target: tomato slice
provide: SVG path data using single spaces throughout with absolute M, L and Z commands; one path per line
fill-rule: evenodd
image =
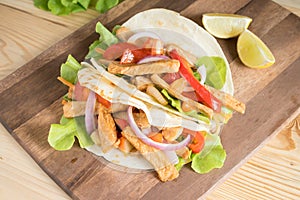
M 190 135 L 194 136 L 193 137 L 192 141 L 188 146 L 192 151 L 194 153 L 198 153 L 203 149 L 205 142 L 205 138 L 203 133 L 199 131 L 192 132 L 194 133 Z
M 139 49 L 135 49 L 129 50 L 131 49 L 126 49 L 123 53 L 120 63 L 123 64 L 129 64 L 136 63 L 142 59 L 148 56 L 164 55 L 164 51 L 163 49 L 147 48 L 141 48 Z
M 107 108 L 110 108 L 111 106 L 111 102 L 108 101 L 99 95 L 97 93 L 96 96 L 97 102 L 101 103 L 101 104 Z
M 103 57 L 104 59 L 113 60 L 120 58 L 125 50 L 128 49 L 133 50 L 131 49 L 135 49 L 139 48 L 135 45 L 130 43 L 125 42 L 121 42 L 121 43 L 114 44 L 107 48 L 103 54 Z
M 181 74 L 194 89 L 198 98 L 199 101 L 203 103 L 207 106 L 214 110 L 214 111 L 219 112 L 221 111 L 221 102 L 208 91 L 205 87 L 201 85 L 199 81 L 195 78 L 187 60 L 180 56 L 176 50 L 177 49 L 173 49 L 173 50 L 169 52 L 169 56 L 174 59 L 178 60 L 180 62 L 180 66 L 179 71 Z

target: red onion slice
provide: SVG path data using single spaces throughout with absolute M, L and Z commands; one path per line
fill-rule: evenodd
M 89 95 L 86 102 L 85 115 L 85 124 L 87 133 L 90 134 L 96 129 L 95 123 L 95 119 L 94 114 L 96 103 L 96 96 L 94 92 L 90 90 Z
M 165 151 L 172 151 L 180 149 L 186 146 L 190 141 L 190 135 L 187 136 L 184 140 L 179 143 L 173 144 L 169 144 L 156 142 L 151 139 L 141 132 L 134 120 L 132 112 L 132 107 L 131 105 L 128 109 L 128 121 L 131 128 L 139 139 L 140 139 L 146 144 L 155 148 Z
M 137 64 L 147 63 L 161 60 L 166 60 L 170 59 L 168 56 L 160 55 L 156 56 L 148 56 L 140 60 Z
M 204 85 L 204 82 L 205 84 L 207 74 L 206 69 L 204 65 L 200 65 L 202 66 L 198 67 L 197 72 L 200 74 L 201 78 L 200 84 Z
M 129 38 L 127 42 L 130 43 L 135 43 L 138 39 L 146 37 L 150 38 L 159 39 L 160 39 L 158 35 L 152 32 L 145 31 L 143 32 L 139 32 L 134 34 Z

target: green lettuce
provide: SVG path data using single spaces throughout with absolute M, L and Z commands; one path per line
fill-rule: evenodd
M 78 61 L 71 55 L 69 55 L 66 62 L 61 65 L 60 72 L 61 77 L 73 84 L 76 82 L 77 78 L 77 74 L 78 72 L 82 67 Z
M 175 169 L 176 167 L 177 171 L 180 171 L 184 165 L 192 161 L 191 160 L 192 151 L 190 149 L 189 154 L 189 155 L 187 159 L 181 158 L 183 157 L 178 157 L 178 162 L 179 163 L 175 164 Z
M 166 89 L 162 89 L 161 92 L 166 98 L 172 107 L 173 107 L 179 111 L 179 112 L 184 114 L 195 118 L 196 119 L 203 121 L 207 123 L 211 123 L 210 122 L 209 118 L 208 118 L 202 114 L 197 112 L 198 111 L 193 110 L 188 112 L 184 112 L 181 107 L 181 101 L 177 99 L 170 96 Z
M 93 42 L 89 47 L 89 51 L 86 57 L 86 59 L 92 58 L 99 59 L 97 58 L 102 58 L 102 54 L 96 51 L 95 49 L 98 48 L 104 50 L 106 49 L 113 44 L 115 44 L 119 42 L 118 38 L 103 25 L 99 22 L 96 25 L 96 32 L 100 35 L 99 39 Z
M 103 13 L 107 11 L 120 3 L 123 0 L 71 0 L 34 0 L 34 6 L 40 9 L 47 11 L 52 11 L 50 12 L 56 15 L 67 15 L 73 13 L 85 11 L 89 8 L 95 9 L 96 10 L 101 13 Z
M 199 66 L 204 65 L 207 71 L 207 75 L 205 83 L 217 89 L 221 89 L 224 85 L 226 81 L 226 77 L 227 69 L 226 64 L 223 58 L 215 56 L 203 56 L 196 61 L 196 65 Z
M 85 130 L 84 119 L 83 117 L 78 117 L 69 119 L 62 117 L 60 124 L 51 124 L 48 136 L 48 142 L 50 146 L 57 150 L 63 151 L 64 150 L 69 150 L 73 145 L 75 141 L 75 136 L 78 140 L 81 148 L 84 148 L 90 146 L 94 144 L 92 140 Z
M 77 138 L 81 147 L 84 148 L 90 146 L 94 144 L 92 140 L 86 131 L 85 123 L 83 115 L 82 117 L 68 118 L 62 117 L 59 124 L 51 124 L 48 136 L 48 142 L 50 146 L 57 150 L 67 150 L 71 148 L 75 142 L 75 138 Z M 69 55 L 66 62 L 62 64 L 60 69 L 61 77 L 70 82 L 74 84 L 77 80 L 77 73 L 82 67 L 76 59 L 71 55 Z M 62 98 L 68 101 L 73 101 L 66 95 Z
M 166 89 L 162 89 L 161 92 L 166 98 L 171 105 L 172 107 L 176 108 L 179 112 L 183 113 L 181 106 L 181 104 L 180 100 L 174 98 L 170 96 Z
M 206 136 L 205 145 L 203 149 L 200 153 L 192 155 L 192 163 L 191 165 L 192 169 L 198 173 L 203 174 L 210 172 L 213 169 L 222 167 L 225 161 L 226 157 L 226 153 L 221 143 L 221 138 L 217 135 L 211 134 L 207 134 Z
M 103 13 L 115 6 L 119 3 L 119 0 L 97 0 L 95 5 L 95 9 L 101 13 Z

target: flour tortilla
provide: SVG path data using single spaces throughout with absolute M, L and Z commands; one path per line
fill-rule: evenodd
M 126 27 L 132 31 L 155 31 L 166 44 L 171 43 L 175 44 L 183 49 L 188 52 L 199 58 L 203 56 L 218 56 L 224 59 L 227 68 L 226 81 L 222 89 L 221 90 L 230 94 L 233 96 L 234 89 L 230 67 L 228 62 L 221 48 L 216 39 L 200 26 L 196 23 L 189 19 L 182 16 L 178 12 L 160 8 L 156 8 L 158 9 L 153 9 L 142 12 L 135 15 L 122 25 L 122 26 Z
M 182 16 L 178 13 L 170 10 L 162 9 L 152 9 L 136 14 L 121 26 L 127 27 L 131 32 L 149 31 L 154 32 L 167 44 L 174 44 L 197 57 L 208 56 L 218 56 L 224 59 L 227 68 L 226 81 L 222 89 L 221 90 L 230 94 L 233 95 L 234 91 L 233 83 L 230 68 L 227 60 L 223 52 L 216 39 L 212 36 L 196 23 Z M 141 156 L 139 154 L 131 155 L 125 155 L 117 149 L 114 149 L 104 154 L 98 146 L 94 145 L 85 149 L 92 152 L 96 155 L 102 157 L 109 162 L 107 164 L 116 169 L 128 172 L 140 172 L 140 170 L 153 170 L 152 166 Z

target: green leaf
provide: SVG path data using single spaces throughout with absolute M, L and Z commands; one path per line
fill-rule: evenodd
M 38 8 L 46 11 L 50 11 L 50 10 L 48 6 L 48 1 L 50 0 L 34 0 L 34 6 Z
M 65 7 L 69 7 L 75 4 L 77 4 L 77 0 L 60 0 L 62 5 Z
M 94 144 L 92 140 L 86 131 L 85 120 L 84 121 L 84 116 L 79 116 L 81 117 L 75 117 L 74 119 L 76 123 L 77 131 L 75 135 L 77 137 L 81 148 L 86 148 L 84 147 L 90 146 Z
M 210 119 L 202 114 L 197 112 L 198 111 L 193 110 L 189 112 L 184 112 L 181 107 L 181 101 L 175 98 L 170 96 L 166 89 L 162 89 L 161 92 L 166 98 L 171 106 L 178 110 L 179 112 L 192 117 L 199 120 L 203 121 L 207 123 L 210 123 Z
M 102 43 L 103 43 L 107 45 L 108 46 L 112 46 L 110 45 L 118 43 L 118 38 L 112 33 L 102 24 L 99 21 L 96 25 L 96 31 L 100 36 L 99 40 L 101 44 Z
M 187 159 L 181 158 L 183 157 L 178 157 L 179 161 L 176 165 L 175 163 L 175 169 L 176 167 L 177 171 L 180 171 L 184 165 L 190 162 L 191 162 L 191 157 L 190 159 L 192 152 L 190 149 L 189 154 L 189 155 Z
M 48 6 L 51 12 L 56 15 L 66 15 L 70 13 L 71 11 L 71 10 L 63 5 L 60 0 L 49 0 L 48 2 Z
M 78 4 L 80 4 L 83 8 L 88 9 L 88 8 L 90 4 L 91 0 L 78 0 L 78 2 L 77 0 Z
M 179 112 L 183 113 L 181 106 L 181 101 L 170 96 L 166 89 L 162 89 L 161 92 L 167 99 L 169 101 L 169 105 L 170 103 L 172 107 L 176 108 Z
M 205 56 L 200 58 L 199 58 L 196 63 L 197 66 L 205 65 L 207 71 L 207 75 L 205 83 L 217 89 L 221 89 L 224 85 L 226 81 L 226 77 L 227 69 L 226 64 L 223 58 L 215 56 L 209 57 L 210 56 Z
M 183 112 L 187 115 L 193 117 L 197 119 L 205 122 L 209 124 L 210 123 L 210 119 L 206 116 L 202 115 L 204 114 L 199 113 L 195 110 L 192 110 L 188 112 Z
M 80 147 L 84 148 L 90 146 L 94 144 L 92 140 L 85 130 L 84 119 L 84 117 L 73 118 L 69 119 L 62 117 L 60 121 L 60 124 L 51 124 L 51 125 L 48 137 L 48 142 L 50 146 L 57 150 L 68 150 L 73 146 L 75 139 L 76 136 L 79 142 L 80 146 Z
M 118 4 L 119 2 L 119 0 L 98 0 L 95 6 L 95 9 L 101 13 L 103 13 L 107 11 Z
M 51 12 L 56 15 L 67 15 L 71 13 L 80 12 L 86 10 L 86 9 L 79 4 L 78 5 L 76 0 L 49 0 L 48 2 L 48 6 Z
M 89 51 L 85 58 L 86 59 L 95 58 L 96 60 L 102 58 L 102 54 L 96 51 L 95 49 L 98 48 L 102 49 L 107 48 L 107 45 L 103 44 L 105 43 L 100 43 L 100 41 L 98 40 L 94 41 L 89 47 Z
M 76 124 L 71 121 L 64 125 L 58 124 L 51 124 L 51 125 L 48 137 L 48 142 L 50 145 L 52 147 L 57 150 L 68 150 L 72 147 L 75 140 L 74 135 L 75 137 L 76 129 Z
M 77 78 L 77 73 L 81 67 L 81 66 L 77 60 L 71 55 L 69 55 L 66 62 L 65 63 L 61 65 L 60 73 L 61 77 L 70 82 L 74 84 Z
M 48 11 L 51 11 L 53 14 L 58 15 L 67 15 L 71 13 L 79 12 L 84 11 L 91 7 L 100 12 L 103 13 L 107 11 L 121 2 L 123 1 L 121 0 L 71 0 L 34 0 L 34 5 L 38 8 Z
M 112 33 L 104 26 L 99 22 L 96 25 L 96 32 L 100 35 L 99 40 L 94 41 L 89 47 L 89 51 L 86 57 L 86 59 L 91 58 L 96 58 L 94 59 L 102 58 L 102 54 L 95 50 L 96 49 L 98 48 L 104 50 L 106 49 L 113 44 L 115 44 L 119 41 L 117 37 Z
M 192 163 L 191 165 L 192 169 L 198 173 L 203 174 L 210 172 L 213 169 L 222 167 L 225 161 L 226 157 L 226 153 L 222 146 L 220 138 L 218 135 L 208 134 L 206 136 L 205 145 L 202 151 L 200 153 L 192 155 Z

